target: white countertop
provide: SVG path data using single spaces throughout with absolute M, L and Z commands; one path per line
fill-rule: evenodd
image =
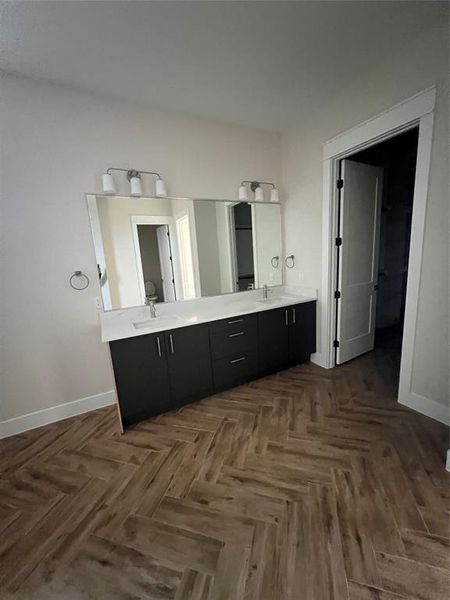
M 150 319 L 150 310 L 148 306 L 143 306 L 104 312 L 100 314 L 102 341 L 106 342 L 148 334 L 233 317 L 316 300 L 317 296 L 317 291 L 313 289 L 294 286 L 279 286 L 268 289 L 268 300 L 263 300 L 263 293 L 261 289 L 217 296 L 167 303 L 156 303 L 157 318 Z M 137 329 L 135 323 L 141 324 Z

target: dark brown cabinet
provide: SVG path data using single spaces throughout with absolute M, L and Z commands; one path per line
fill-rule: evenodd
M 316 302 L 308 302 L 293 306 L 288 309 L 289 333 L 289 365 L 299 364 L 310 360 L 310 355 L 316 351 Z
M 277 308 L 237 317 L 114 341 L 110 345 L 120 409 L 124 427 L 158 414 L 173 410 L 185 404 L 262 376 L 308 360 L 315 350 L 316 322 L 316 303 L 313 301 L 283 308 Z
M 124 427 L 163 412 L 169 411 L 173 407 L 170 398 L 169 376 L 164 339 L 164 334 L 151 334 L 110 342 L 110 346 L 120 410 Z
M 289 316 L 287 308 L 278 308 L 271 310 L 265 311 L 258 314 L 258 364 L 259 374 L 263 375 L 278 371 L 288 366 L 289 362 Z
M 315 350 L 316 326 L 316 302 L 308 302 L 288 307 L 261 312 L 258 316 L 259 342 L 258 341 L 259 371 L 260 375 L 272 373 L 287 367 L 307 361 Z
M 210 349 L 208 324 L 203 324 L 175 329 L 164 334 L 166 346 L 172 403 L 178 406 L 212 394 L 211 354 Z

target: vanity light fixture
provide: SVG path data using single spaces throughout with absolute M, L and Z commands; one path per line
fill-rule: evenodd
M 249 186 L 251 190 L 254 194 L 254 202 L 264 202 L 264 196 L 263 185 L 271 186 L 270 198 L 270 202 L 279 203 L 279 198 L 278 191 L 276 187 L 273 183 L 269 182 L 263 182 L 255 181 L 245 180 L 241 182 L 239 189 L 239 196 L 238 194 L 239 201 L 246 202 L 249 200 L 247 186 Z
M 155 172 L 139 171 L 131 169 L 116 168 L 112 167 L 107 169 L 102 178 L 103 194 L 108 195 L 114 195 L 117 193 L 115 183 L 111 173 L 111 171 L 117 171 L 126 173 L 127 180 L 130 182 L 130 195 L 134 197 L 140 197 L 143 195 L 142 180 L 142 175 L 152 175 L 156 177 L 155 188 L 155 197 L 167 197 L 167 188 L 159 173 Z

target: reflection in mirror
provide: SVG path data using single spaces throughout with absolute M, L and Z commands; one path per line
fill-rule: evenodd
M 275 259 L 281 255 L 281 217 L 279 204 L 192 200 L 87 195 L 87 199 L 103 301 L 105 310 L 141 305 L 147 300 L 166 302 L 208 296 L 282 284 L 281 263 Z

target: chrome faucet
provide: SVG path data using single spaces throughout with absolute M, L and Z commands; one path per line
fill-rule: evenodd
M 267 299 L 268 297 L 268 288 L 267 284 L 265 284 L 262 286 L 263 294 L 263 299 Z
M 150 318 L 156 318 L 157 314 L 156 311 L 155 300 L 147 296 L 145 300 L 145 304 L 150 307 Z

